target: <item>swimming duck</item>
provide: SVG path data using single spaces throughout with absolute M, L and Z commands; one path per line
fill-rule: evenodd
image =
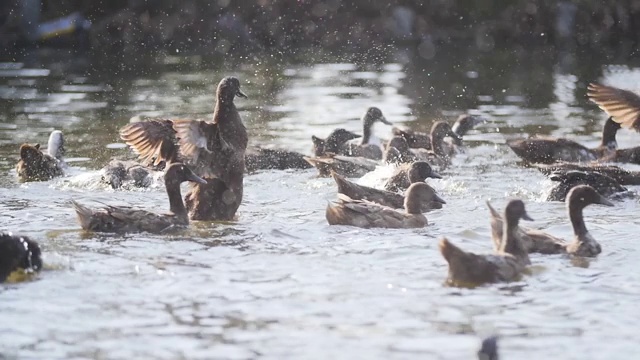
M 393 163 L 398 164 L 409 163 L 417 161 L 418 157 L 412 152 L 405 138 L 400 136 L 394 136 L 388 143 L 386 148 L 384 154 L 383 158 L 386 163 Z
M 487 122 L 484 117 L 477 115 L 462 114 L 457 119 L 451 129 L 457 136 L 451 138 L 454 145 L 458 146 L 462 146 L 462 137 L 467 134 L 468 131 L 478 125 Z M 408 129 L 401 129 L 393 126 L 392 130 L 393 136 L 400 136 L 405 138 L 410 148 L 416 148 L 431 149 L 431 134 L 415 131 Z
M 445 142 L 444 139 L 448 136 L 456 139 L 461 140 L 459 136 L 453 132 L 449 124 L 443 121 L 436 121 L 431 128 L 431 149 L 411 149 L 414 154 L 421 160 L 429 162 L 433 166 L 437 166 L 441 168 L 448 166 L 451 162 L 451 158 L 455 152 L 454 146 Z
M 369 143 L 372 135 L 372 128 L 375 123 L 379 121 L 380 122 L 387 125 L 392 125 L 384 116 L 379 108 L 375 107 L 370 107 L 365 113 L 362 118 L 363 130 L 363 135 L 359 144 L 348 142 L 343 145 L 339 152 L 340 155 L 363 157 L 370 159 L 377 160 L 382 159 L 383 155 L 382 149 L 378 145 Z
M 393 192 L 403 191 L 408 188 L 412 184 L 418 182 L 423 182 L 427 178 L 434 178 L 441 179 L 442 177 L 432 169 L 428 162 L 418 161 L 413 163 L 403 165 L 397 168 L 394 173 L 386 182 L 384 186 L 385 190 Z
M 435 192 L 435 190 L 425 183 L 413 183 L 407 191 L 404 203 L 404 212 L 385 206 L 364 200 L 355 200 L 343 194 L 338 193 L 338 201 L 334 204 L 328 204 L 326 211 L 326 219 L 330 225 L 349 225 L 364 228 L 421 228 L 428 224 L 427 218 L 421 213 L 421 204 L 435 202 L 445 203 Z
M 217 88 L 217 100 L 212 121 L 192 120 L 172 120 L 158 119 L 128 124 L 120 130 L 121 138 L 138 153 L 141 159 L 148 163 L 157 163 L 161 161 L 176 162 L 179 154 L 182 161 L 187 161 L 192 164 L 195 173 L 207 180 L 207 184 L 198 183 L 192 184 L 185 198 L 186 206 L 191 220 L 232 220 L 242 201 L 243 191 L 243 180 L 245 168 L 245 154 L 248 138 L 246 129 L 234 104 L 235 96 L 247 97 L 240 89 L 240 81 L 234 77 L 226 77 L 221 80 Z
M 599 163 L 591 163 L 583 164 L 564 162 L 558 162 L 551 164 L 535 164 L 536 168 L 546 175 L 551 175 L 552 173 L 573 171 L 588 172 L 596 172 L 611 177 L 621 185 L 640 185 L 640 171 L 629 171 L 614 165 L 606 165 Z
M 526 212 L 524 203 L 520 200 L 510 200 L 505 208 L 504 217 L 505 221 L 503 231 L 503 238 L 499 250 L 492 254 L 476 254 L 463 251 L 443 237 L 439 244 L 440 251 L 449 265 L 448 282 L 455 285 L 472 286 L 488 283 L 516 280 L 530 263 L 527 251 L 524 247 L 518 235 L 518 224 L 520 219 L 532 221 Z
M 36 272 L 41 270 L 42 266 L 41 251 L 38 243 L 25 236 L 15 236 L 11 233 L 4 232 L 0 234 L 0 283 L 6 281 L 10 274 L 17 270 L 21 269 L 28 272 Z
M 313 167 L 304 159 L 303 154 L 297 152 L 280 149 L 272 149 L 253 146 L 247 148 L 245 155 L 245 165 L 247 171 L 252 172 L 259 170 L 266 170 L 305 169 Z
M 322 139 L 312 135 L 314 157 L 322 156 L 328 153 L 338 154 L 346 142 L 353 139 L 360 138 L 361 136 L 349 131 L 342 128 L 339 128 L 332 131 L 326 139 Z
M 125 160 L 113 159 L 101 170 L 102 176 L 102 181 L 110 186 L 114 189 L 121 189 L 125 184 L 130 183 L 136 187 L 147 187 L 151 185 L 152 181 L 152 176 L 154 169 L 145 166 L 136 161 L 130 160 Z M 164 162 L 162 165 L 158 171 L 162 170 L 164 167 Z
M 492 336 L 483 340 L 481 347 L 477 354 L 478 356 L 478 360 L 499 360 L 497 343 L 498 337 L 496 336 Z
M 65 151 L 64 146 L 64 138 L 61 131 L 55 130 L 49 135 L 47 154 L 40 150 L 40 144 L 31 145 L 27 144 L 20 145 L 20 159 L 16 165 L 16 169 L 18 177 L 21 182 L 38 181 L 46 181 L 56 177 L 64 175 L 64 165 L 63 156 Z
M 555 173 L 549 178 L 553 181 L 559 182 L 551 191 L 547 198 L 547 201 L 565 201 L 567 195 L 572 188 L 578 185 L 588 185 L 594 188 L 597 192 L 606 197 L 611 198 L 622 198 L 632 196 L 632 193 L 622 186 L 614 179 L 606 175 L 596 172 L 570 171 Z
M 333 171 L 331 174 L 335 181 L 338 187 L 338 192 L 345 195 L 354 200 L 365 200 L 396 209 L 404 208 L 405 196 L 397 193 L 373 188 L 357 184 L 349 181 Z M 433 209 L 440 209 L 445 202 L 441 199 L 438 201 L 433 201 L 429 203 L 425 203 L 421 204 L 421 212 L 426 212 Z
M 131 207 L 120 207 L 108 206 L 96 211 L 71 200 L 82 228 L 87 231 L 124 233 L 141 232 L 161 233 L 176 226 L 186 226 L 189 222 L 187 211 L 183 202 L 180 190 L 180 183 L 188 181 L 206 185 L 207 181 L 197 176 L 185 165 L 181 163 L 172 163 L 167 167 L 164 177 L 166 189 L 169 198 L 170 210 L 169 214 L 157 214 L 144 210 L 135 209 Z
M 319 176 L 324 177 L 330 176 L 332 170 L 339 174 L 348 177 L 361 177 L 370 172 L 376 169 L 380 162 L 362 157 L 355 157 L 339 155 L 329 153 L 325 155 L 317 157 L 304 157 L 305 160 L 318 169 Z
M 525 139 L 511 139 L 507 140 L 507 145 L 522 159 L 530 163 L 536 163 L 551 164 L 558 161 L 579 162 L 588 162 L 614 155 L 617 147 L 616 136 L 617 132 L 621 127 L 610 116 L 605 122 L 603 128 L 601 142 L 597 148 L 590 149 L 572 140 L 567 139 L 542 136 Z

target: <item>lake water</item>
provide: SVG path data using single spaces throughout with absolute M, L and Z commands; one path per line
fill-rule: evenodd
M 445 286 L 447 267 L 436 246 L 442 235 L 466 249 L 484 253 L 491 250 L 486 199 L 502 210 L 508 197 L 523 197 L 536 226 L 568 239 L 573 235 L 563 204 L 543 201 L 552 183 L 538 171 L 520 167 L 516 156 L 504 145 L 506 137 L 537 133 L 566 136 L 589 146 L 596 146 L 605 115 L 585 99 L 586 83 L 596 81 L 633 89 L 640 81 L 640 69 L 631 64 L 616 65 L 582 54 L 516 49 L 500 52 L 442 51 L 429 61 L 407 50 L 375 59 L 314 54 L 296 63 L 263 57 L 226 61 L 173 54 L 134 68 L 98 66 L 95 58 L 48 50 L 3 57 L 0 66 L 0 229 L 27 235 L 39 241 L 45 252 L 46 269 L 33 281 L 0 285 L 0 352 L 5 358 L 72 359 L 256 359 L 473 359 L 483 336 L 499 334 L 502 359 L 629 359 L 639 352 L 640 274 L 635 267 L 640 259 L 638 200 L 619 201 L 614 208 L 591 206 L 585 210 L 587 225 L 604 250 L 595 260 L 576 261 L 560 256 L 532 255 L 532 274 L 519 282 L 464 289 Z M 327 225 L 323 209 L 337 194 L 333 180 L 317 178 L 315 170 L 258 172 L 245 177 L 245 198 L 234 223 L 198 222 L 174 236 L 135 234 L 121 236 L 82 233 L 69 202 L 70 198 L 95 207 L 102 203 L 138 206 L 159 212 L 169 208 L 162 184 L 144 190 L 114 191 L 99 182 L 99 170 L 112 157 L 128 153 L 117 132 L 133 115 L 211 117 L 216 83 L 225 75 L 238 75 L 249 98 L 235 100 L 254 143 L 310 153 L 312 133 L 323 138 L 337 126 L 360 132 L 359 118 L 368 106 L 377 105 L 392 123 L 426 131 L 434 119 L 451 120 L 464 111 L 485 116 L 491 121 L 465 136 L 469 151 L 456 157 L 442 180 L 428 180 L 448 203 L 444 209 L 426 214 L 431 224 L 420 230 L 362 229 Z M 14 172 L 21 143 L 44 143 L 53 128 L 65 132 L 69 175 L 49 182 L 18 184 Z M 391 169 L 382 167 L 359 182 L 379 187 Z M 640 135 L 624 130 L 618 135 L 621 147 L 637 146 Z M 374 130 L 379 139 L 390 137 L 390 127 L 380 124 Z

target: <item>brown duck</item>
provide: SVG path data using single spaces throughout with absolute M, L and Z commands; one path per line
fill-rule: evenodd
M 562 138 L 546 137 L 535 137 L 527 139 L 511 139 L 507 140 L 507 144 L 520 158 L 529 163 L 534 163 L 551 164 L 558 161 L 577 162 L 588 162 L 600 159 L 608 159 L 616 153 L 617 144 L 616 139 L 616 135 L 620 125 L 614 121 L 610 116 L 605 122 L 602 133 L 601 143 L 598 147 L 591 149 L 584 146 L 572 140 Z
M 527 250 L 524 247 L 518 235 L 518 224 L 520 219 L 532 220 L 526 212 L 524 203 L 520 200 L 510 200 L 505 209 L 503 233 L 503 237 L 500 248 L 493 254 L 477 254 L 466 252 L 449 242 L 446 238 L 442 238 L 439 244 L 440 251 L 449 265 L 448 282 L 458 286 L 475 286 L 485 283 L 491 283 L 517 280 L 530 262 Z
M 550 179 L 558 183 L 551 189 L 546 201 L 564 201 L 572 188 L 578 185 L 588 185 L 594 188 L 597 192 L 606 197 L 611 198 L 620 199 L 634 196 L 633 192 L 622 186 L 614 179 L 606 175 L 596 172 L 570 171 L 551 174 Z
M 462 137 L 467 134 L 469 130 L 487 121 L 484 117 L 476 115 L 462 114 L 457 119 L 451 129 L 457 136 L 451 138 L 454 145 L 461 146 L 462 144 Z M 393 126 L 392 130 L 393 136 L 400 136 L 406 139 L 406 140 L 410 148 L 416 148 L 431 149 L 431 134 L 415 131 L 408 129 L 401 129 Z
M 421 228 L 428 224 L 427 218 L 421 213 L 421 204 L 428 203 L 435 201 L 443 202 L 435 192 L 435 190 L 425 183 L 414 183 L 408 188 L 404 204 L 404 211 L 400 211 L 392 208 L 364 200 L 354 200 L 343 194 L 338 194 L 338 202 L 328 205 L 326 211 L 326 219 L 330 225 L 349 225 L 364 228 Z
M 31 145 L 27 144 L 20 145 L 20 159 L 16 165 L 16 169 L 18 177 L 21 182 L 40 181 L 46 181 L 56 177 L 64 175 L 64 165 L 63 156 L 65 151 L 64 146 L 64 138 L 61 131 L 56 130 L 51 133 L 49 137 L 47 154 L 40 150 L 40 144 Z
M 373 188 L 357 184 L 349 181 L 335 172 L 331 173 L 338 187 L 338 192 L 345 195 L 354 200 L 365 200 L 396 209 L 400 209 L 404 208 L 405 196 L 397 193 Z M 432 202 L 421 204 L 421 212 L 426 212 L 435 209 L 440 209 L 446 202 L 437 196 Z
M 519 228 L 519 234 L 525 246 L 529 252 L 537 252 L 545 254 L 552 254 L 567 253 L 579 256 L 591 257 L 597 255 L 601 252 L 601 248 L 597 241 L 589 234 L 584 221 L 583 214 L 583 209 L 587 206 L 593 204 L 598 204 L 606 206 L 613 206 L 613 203 L 602 196 L 592 187 L 585 185 L 579 185 L 572 188 L 567 197 L 566 204 L 570 221 L 572 225 L 574 233 L 574 239 L 571 243 L 567 243 L 562 239 L 539 230 L 524 228 Z M 495 248 L 499 248 L 502 235 L 502 217 L 487 203 L 491 211 L 491 216 L 492 236 Z
M 434 178 L 441 179 L 442 177 L 432 169 L 428 162 L 419 161 L 412 163 L 403 165 L 397 168 L 394 173 L 386 182 L 384 186 L 385 191 L 397 192 L 406 190 L 411 184 L 418 182 L 423 182 L 427 178 Z
M 128 160 L 113 159 L 101 170 L 102 176 L 102 181 L 110 186 L 114 189 L 119 189 L 129 184 L 133 185 L 135 187 L 147 187 L 151 185 L 154 171 L 161 171 L 164 167 L 165 163 L 159 164 L 162 165 L 154 168 L 152 168 L 145 166 L 136 161 Z
M 369 159 L 378 160 L 382 159 L 383 155 L 382 149 L 378 145 L 369 143 L 371 139 L 373 126 L 377 121 L 387 125 L 392 125 L 384 116 L 379 108 L 375 107 L 370 107 L 365 113 L 362 118 L 363 130 L 363 135 L 361 139 L 360 144 L 356 144 L 348 142 L 342 146 L 338 153 L 341 155 L 361 157 L 364 157 Z
M 36 272 L 42 269 L 41 251 L 38 243 L 25 236 L 16 236 L 11 233 L 4 232 L 0 234 L 0 283 L 4 282 L 13 271 L 21 270 L 29 272 Z
M 412 149 L 412 152 L 421 160 L 429 162 L 433 166 L 437 166 L 441 168 L 448 166 L 451 162 L 451 158 L 455 153 L 455 149 L 453 145 L 449 144 L 444 141 L 446 137 L 451 137 L 458 140 L 462 140 L 459 136 L 453 132 L 449 124 L 443 121 L 436 121 L 431 128 L 431 149 Z
M 415 162 L 413 161 L 418 161 L 418 157 L 412 152 L 405 138 L 400 136 L 394 136 L 388 143 L 386 148 L 384 154 L 383 158 L 386 163 L 401 164 Z
M 245 155 L 245 164 L 247 172 L 253 172 L 259 170 L 275 170 L 298 169 L 305 169 L 313 167 L 305 159 L 303 154 L 297 152 L 280 149 L 275 149 L 253 146 L 247 148 Z
M 135 209 L 130 207 L 120 207 L 108 206 L 102 209 L 93 210 L 71 200 L 82 228 L 87 231 L 124 233 L 139 232 L 161 233 L 177 226 L 186 226 L 189 222 L 188 214 L 182 199 L 180 188 L 182 182 L 189 181 L 204 184 L 208 182 L 193 173 L 187 166 L 181 163 L 172 163 L 167 167 L 164 177 L 166 189 L 169 198 L 170 210 L 169 214 L 157 214 L 144 210 Z
M 120 129 L 121 138 L 138 153 L 142 160 L 149 163 L 185 161 L 192 165 L 195 173 L 207 180 L 207 184 L 197 183 L 192 185 L 184 199 L 191 220 L 232 220 L 242 201 L 243 193 L 243 180 L 245 168 L 245 152 L 248 140 L 247 131 L 234 104 L 234 97 L 247 97 L 240 89 L 240 81 L 234 77 L 223 78 L 217 88 L 217 100 L 212 121 L 190 120 L 171 120 L 157 119 L 130 124 Z
M 361 136 L 349 131 L 342 128 L 339 128 L 332 131 L 328 137 L 324 139 L 312 135 L 313 149 L 314 156 L 318 157 L 323 156 L 327 154 L 339 154 L 342 148 L 346 142 L 353 139 L 360 138 Z

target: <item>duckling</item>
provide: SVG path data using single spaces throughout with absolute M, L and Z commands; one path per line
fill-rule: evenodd
M 518 224 L 520 219 L 532 221 L 526 211 L 524 203 L 520 200 L 510 200 L 505 208 L 504 217 L 505 221 L 503 231 L 503 238 L 499 250 L 492 254 L 484 254 L 480 255 L 463 251 L 443 237 L 439 244 L 440 251 L 449 265 L 448 282 L 455 285 L 472 286 L 489 283 L 517 280 L 530 262 L 527 250 L 524 247 L 518 235 Z
M 492 336 L 487 338 L 482 341 L 481 349 L 477 352 L 478 360 L 499 360 L 497 343 L 498 337 L 496 336 Z
M 164 177 L 166 189 L 169 198 L 170 210 L 168 214 L 157 214 L 144 210 L 135 209 L 131 207 L 120 207 L 108 206 L 102 209 L 94 210 L 71 200 L 82 228 L 87 231 L 124 233 L 141 232 L 161 233 L 176 226 L 186 226 L 189 222 L 188 214 L 182 199 L 180 188 L 181 182 L 189 181 L 206 185 L 207 181 L 197 176 L 185 165 L 181 163 L 172 163 L 167 167 Z
M 191 220 L 232 220 L 242 201 L 243 193 L 243 182 L 245 167 L 245 153 L 248 141 L 247 131 L 234 104 L 235 96 L 248 98 L 240 89 L 240 81 L 234 77 L 226 77 L 219 82 L 216 94 L 217 100 L 212 121 L 192 120 L 176 120 L 156 119 L 128 124 L 120 130 L 121 138 L 147 163 L 157 163 L 161 161 L 176 162 L 180 154 L 180 160 L 192 164 L 195 173 L 207 180 L 207 184 L 199 183 L 192 184 L 184 200 Z
M 110 186 L 114 189 L 118 189 L 122 188 L 124 184 L 129 183 L 136 187 L 147 187 L 151 185 L 152 173 L 154 170 L 135 161 L 129 160 L 112 159 L 101 171 L 102 173 L 102 181 Z M 162 163 L 161 169 L 164 168 L 164 163 Z
M 573 171 L 588 172 L 596 172 L 610 177 L 617 181 L 621 185 L 640 185 L 640 171 L 629 171 L 614 165 L 606 165 L 599 163 L 591 163 L 583 164 L 564 162 L 557 162 L 552 164 L 535 164 L 536 168 L 546 175 L 551 175 L 552 173 Z
M 245 155 L 245 164 L 247 172 L 253 172 L 259 170 L 264 170 L 271 169 L 275 170 L 296 169 L 305 169 L 313 167 L 304 158 L 303 154 L 297 152 L 280 149 L 271 149 L 254 146 L 247 148 Z
M 396 169 L 394 173 L 386 182 L 383 188 L 387 191 L 396 192 L 405 190 L 412 184 L 418 182 L 423 182 L 427 178 L 436 178 L 441 180 L 442 176 L 435 172 L 429 164 L 429 163 L 422 161 L 417 161 L 410 164 L 406 164 Z
M 511 139 L 507 140 L 507 144 L 520 158 L 529 163 L 534 163 L 551 164 L 558 161 L 579 162 L 587 162 L 594 161 L 601 158 L 613 156 L 610 154 L 615 154 L 617 146 L 616 137 L 617 132 L 621 127 L 610 116 L 605 122 L 602 133 L 601 143 L 597 148 L 590 149 L 572 140 L 561 138 L 556 138 L 543 136 L 526 139 Z
M 369 107 L 362 118 L 363 128 L 363 135 L 360 144 L 356 144 L 348 142 L 344 144 L 338 153 L 342 155 L 360 157 L 364 157 L 369 159 L 378 160 L 382 159 L 383 155 L 382 149 L 378 145 L 370 143 L 373 125 L 378 121 L 387 125 L 392 125 L 384 116 L 379 108 L 375 107 Z
M 414 183 L 408 188 L 404 203 L 404 212 L 385 206 L 364 200 L 354 200 L 343 194 L 338 194 L 338 201 L 334 204 L 328 204 L 326 211 L 326 219 L 330 225 L 349 225 L 364 228 L 421 228 L 428 224 L 427 218 L 421 213 L 421 204 L 436 202 L 445 203 L 435 192 L 435 190 L 425 183 Z
M 437 166 L 441 168 L 447 167 L 451 162 L 451 158 L 454 154 L 455 150 L 453 146 L 445 142 L 444 139 L 449 136 L 458 140 L 462 140 L 459 136 L 453 132 L 449 124 L 443 121 L 438 121 L 433 124 L 430 134 L 431 134 L 431 150 L 423 149 L 412 149 L 412 152 L 421 160 L 429 162 L 433 166 Z
M 329 153 L 324 156 L 316 157 L 304 157 L 305 160 L 318 169 L 319 176 L 324 177 L 330 176 L 332 170 L 339 174 L 348 177 L 361 177 L 370 172 L 376 169 L 379 164 L 378 161 L 373 160 L 362 157 L 354 157 L 331 154 Z
M 21 182 L 38 181 L 46 181 L 56 177 L 64 175 L 64 165 L 63 156 L 65 151 L 64 146 L 64 138 L 61 131 L 55 130 L 49 136 L 47 153 L 42 152 L 39 144 L 32 145 L 26 144 L 21 145 L 20 150 L 20 159 L 16 166 L 17 175 Z
M 41 250 L 37 242 L 25 236 L 15 236 L 11 233 L 4 232 L 0 234 L 0 283 L 6 281 L 10 274 L 15 271 L 21 269 L 30 272 L 35 272 L 40 271 L 42 267 Z
M 345 195 L 354 200 L 365 200 L 396 209 L 404 208 L 405 197 L 401 194 L 373 188 L 357 184 L 347 180 L 347 179 L 332 171 L 331 175 L 334 179 L 338 187 L 338 192 Z M 425 203 L 421 204 L 421 212 L 426 212 L 435 209 L 440 209 L 445 202 L 433 201 L 430 203 Z
M 353 139 L 360 138 L 361 136 L 349 131 L 342 128 L 339 128 L 332 131 L 326 139 L 322 139 L 312 135 L 313 147 L 313 152 L 316 157 L 322 156 L 328 153 L 338 154 L 346 142 Z
M 385 152 L 384 158 L 385 162 L 390 163 L 400 164 L 405 163 L 410 163 L 418 161 L 418 157 L 412 152 L 405 138 L 400 136 L 394 136 L 388 143 Z
M 578 185 L 588 185 L 594 188 L 597 192 L 606 197 L 613 198 L 622 198 L 632 196 L 632 193 L 622 186 L 614 179 L 606 175 L 594 172 L 568 171 L 567 172 L 555 173 L 550 177 L 551 180 L 559 182 L 551 191 L 547 198 L 547 201 L 565 201 L 567 195 L 572 188 Z

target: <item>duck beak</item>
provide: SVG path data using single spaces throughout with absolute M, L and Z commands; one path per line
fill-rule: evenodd
M 236 97 L 237 96 L 247 99 L 248 97 L 247 95 L 243 93 L 239 88 L 236 93 Z
M 205 185 L 207 184 L 207 181 L 204 179 L 198 176 L 193 173 L 191 173 L 187 178 L 187 180 L 193 182 Z
M 524 212 L 521 217 L 524 220 L 530 221 L 534 221 L 534 219 L 529 216 L 526 212 Z
M 388 125 L 394 125 L 391 122 L 386 119 L 386 117 L 382 116 L 378 119 L 381 123 Z
M 355 134 L 356 133 L 351 133 L 351 139 L 361 138 L 362 136 L 363 135 Z
M 434 193 L 433 196 L 432 201 L 438 203 L 442 204 L 446 204 L 446 201 L 441 198 L 441 197 Z
M 442 176 L 434 171 L 431 171 L 430 175 L 428 177 L 432 178 L 441 179 L 442 179 Z
M 597 202 L 599 204 L 606 206 L 613 207 L 614 205 L 611 201 L 602 196 L 600 196 Z

